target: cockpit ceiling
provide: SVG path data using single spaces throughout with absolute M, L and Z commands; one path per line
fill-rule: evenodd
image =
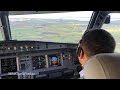
M 72 11 L 9 11 L 9 15 L 17 15 L 30 14 L 44 14 L 47 13 L 45 14 L 50 13 L 59 13 L 70 12 Z

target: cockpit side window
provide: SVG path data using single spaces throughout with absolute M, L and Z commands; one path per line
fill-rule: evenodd
M 0 41 L 4 41 L 3 40 L 2 34 L 0 29 Z
M 2 28 L 1 18 L 0 20 L 0 41 L 3 41 L 4 39 L 2 34 L 4 33 L 2 33 L 3 27 Z
M 110 23 L 111 24 L 104 24 L 102 27 L 102 29 L 104 29 L 111 33 L 114 38 L 116 42 L 116 47 L 115 52 L 119 52 L 120 54 L 120 13 L 112 13 L 110 14 L 109 14 L 111 18 Z

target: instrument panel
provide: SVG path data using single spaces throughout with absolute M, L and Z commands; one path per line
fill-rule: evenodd
M 77 48 L 77 45 L 75 44 L 60 43 L 46 42 L 32 41 L 0 41 L 0 54 L 15 53 L 25 52 L 36 51 L 42 50 L 57 49 L 64 48 L 68 48 L 72 47 L 73 48 Z
M 3 73 L 12 72 L 16 72 L 17 70 L 16 58 L 3 58 L 5 59 L 1 59 L 1 71 L 2 75 Z
M 6 41 L 8 42 L 1 41 L 0 44 L 0 78 L 3 79 L 41 79 L 48 78 L 46 79 L 57 78 L 64 78 L 73 77 L 75 72 L 77 72 L 76 68 L 80 66 L 79 62 L 77 58 L 76 53 L 77 44 L 59 43 L 49 42 L 31 41 Z
M 33 56 L 32 58 L 33 70 L 44 68 L 48 67 L 46 65 L 46 63 L 45 56 L 41 55 L 39 56 Z

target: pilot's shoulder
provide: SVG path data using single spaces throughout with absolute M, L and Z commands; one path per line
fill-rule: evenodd
M 84 70 L 82 70 L 78 73 L 80 74 L 80 78 L 78 79 L 84 79 Z

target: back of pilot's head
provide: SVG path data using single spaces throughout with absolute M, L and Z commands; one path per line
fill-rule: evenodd
M 96 29 L 89 31 L 82 39 L 81 46 L 85 54 L 89 57 L 97 54 L 104 53 L 113 53 L 115 49 L 116 43 L 113 37 L 110 33 L 105 30 L 101 29 Z

